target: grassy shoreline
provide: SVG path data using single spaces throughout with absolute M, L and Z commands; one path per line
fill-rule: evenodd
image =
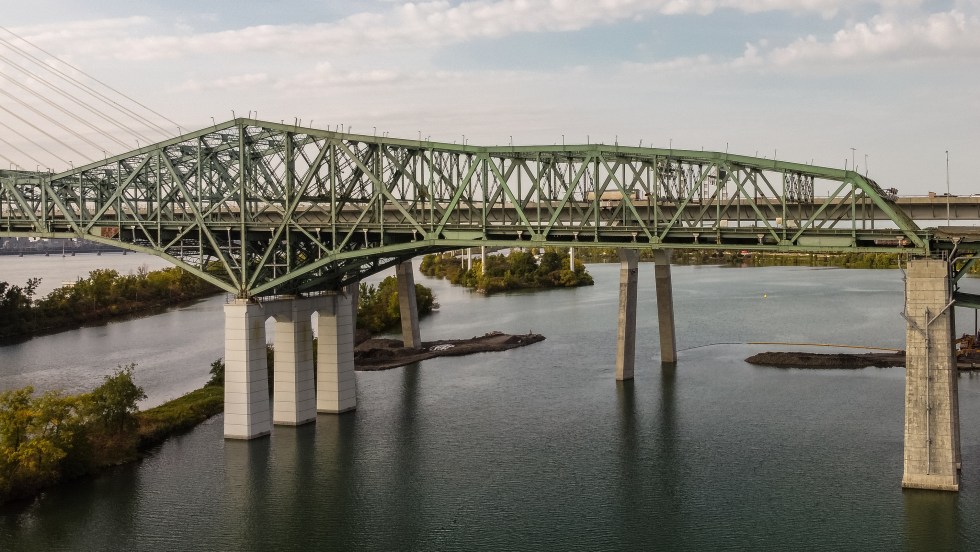
M 80 437 L 73 442 L 73 446 L 44 477 L 39 477 L 26 484 L 22 482 L 15 486 L 7 485 L 6 492 L 0 492 L 0 506 L 16 508 L 18 504 L 28 504 L 45 490 L 70 480 L 97 475 L 114 467 L 137 461 L 152 453 L 153 449 L 170 438 L 190 431 L 208 419 L 222 412 L 224 408 L 224 386 L 210 384 L 145 411 L 139 411 L 132 415 L 132 420 L 122 428 L 107 427 L 97 422 L 85 421 L 76 430 Z M 91 395 L 87 394 L 73 397 L 61 397 L 72 402 Z M 9 477 L 9 471 L 0 472 L 0 478 Z M 9 456 L 16 455 L 8 449 L 4 451 Z

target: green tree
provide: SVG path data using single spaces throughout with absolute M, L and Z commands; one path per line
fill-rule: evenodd
M 125 366 L 121 366 L 113 375 L 104 377 L 103 383 L 88 395 L 88 402 L 89 412 L 97 423 L 110 430 L 122 431 L 132 428 L 136 420 L 135 414 L 138 410 L 137 404 L 139 400 L 145 399 L 146 395 L 142 387 L 136 385 L 133 380 L 133 373 L 135 369 L 135 362 Z
M 24 494 L 35 488 L 47 485 L 57 480 L 62 472 L 64 461 L 83 435 L 82 419 L 79 413 L 77 398 L 64 395 L 58 392 L 49 392 L 35 398 L 32 387 L 0 393 L 0 502 L 9 497 Z
M 211 363 L 209 373 L 211 377 L 205 386 L 223 386 L 224 384 L 225 364 L 222 358 L 218 358 Z

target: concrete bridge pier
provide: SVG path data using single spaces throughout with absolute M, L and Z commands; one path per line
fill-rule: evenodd
M 409 259 L 397 265 L 396 272 L 403 341 L 404 347 L 421 348 L 421 342 L 413 267 Z
M 287 302 L 279 309 L 281 313 L 275 314 L 275 330 L 274 343 L 275 349 L 273 399 L 273 425 L 299 425 L 314 421 L 316 417 L 316 393 L 314 381 L 314 372 L 311 317 L 314 299 L 298 298 Z
M 906 302 L 904 315 L 907 321 L 906 344 L 906 373 L 903 488 L 958 491 L 959 446 L 958 375 L 953 349 L 951 285 L 947 262 L 940 260 L 910 260 L 906 276 Z
M 341 413 L 356 409 L 356 384 L 353 353 L 354 343 L 354 322 L 353 305 L 356 291 L 349 286 L 343 293 L 325 297 L 323 302 L 318 309 L 318 332 L 316 410 L 321 413 Z
M 677 358 L 672 291 L 670 260 L 671 254 L 669 250 L 658 249 L 654 251 L 656 294 L 661 356 L 661 364 L 672 365 L 677 363 Z
M 620 287 L 617 348 L 616 367 L 616 379 L 620 381 L 633 379 L 634 375 L 638 275 L 638 254 L 636 250 L 626 249 L 619 249 L 620 265 Z
M 265 322 L 267 315 L 260 304 L 244 299 L 239 299 L 225 305 L 225 336 L 224 437 L 232 439 L 250 439 L 269 434 L 271 430 L 271 423 L 266 350 Z

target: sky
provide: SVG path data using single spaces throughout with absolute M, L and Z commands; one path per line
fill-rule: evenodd
M 0 0 L 0 111 L 0 160 L 4 168 L 48 166 L 56 171 L 205 126 L 238 115 L 369 134 L 481 145 L 607 143 L 728 152 L 857 170 L 904 195 L 946 191 L 948 150 L 950 192 L 961 195 L 980 192 L 970 167 L 980 153 L 980 0 L 439 0 L 415 2 L 376 0 L 263 2 L 240 0 L 103 0 L 99 2 Z M 29 49 L 7 30 L 45 50 L 38 58 L 66 60 L 79 80 L 91 76 L 163 116 L 150 115 L 162 128 L 136 138 L 117 128 L 97 134 L 63 111 L 80 112 L 69 100 L 42 90 L 35 77 L 13 67 L 28 65 L 9 44 Z M 96 145 L 81 141 L 48 119 L 66 125 Z M 41 120 L 26 105 L 51 115 Z M 40 130 L 64 138 L 58 144 Z

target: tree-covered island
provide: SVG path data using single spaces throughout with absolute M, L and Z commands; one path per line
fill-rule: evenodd
M 448 279 L 451 283 L 474 289 L 488 295 L 499 292 L 523 289 L 539 289 L 586 286 L 595 284 L 592 278 L 579 258 L 575 260 L 574 270 L 570 269 L 569 254 L 553 248 L 547 248 L 538 256 L 527 250 L 513 249 L 506 255 L 489 254 L 485 259 L 474 259 L 470 269 L 466 270 L 464 257 L 448 253 L 424 255 L 420 269 L 421 273 L 427 276 Z
M 40 278 L 30 278 L 23 287 L 0 281 L 0 341 L 76 328 L 86 324 L 102 322 L 129 315 L 145 313 L 220 293 L 218 288 L 178 267 L 172 267 L 150 272 L 143 266 L 133 274 L 123 275 L 112 269 L 92 270 L 87 278 L 80 278 L 72 284 L 55 289 L 42 299 L 34 298 Z

